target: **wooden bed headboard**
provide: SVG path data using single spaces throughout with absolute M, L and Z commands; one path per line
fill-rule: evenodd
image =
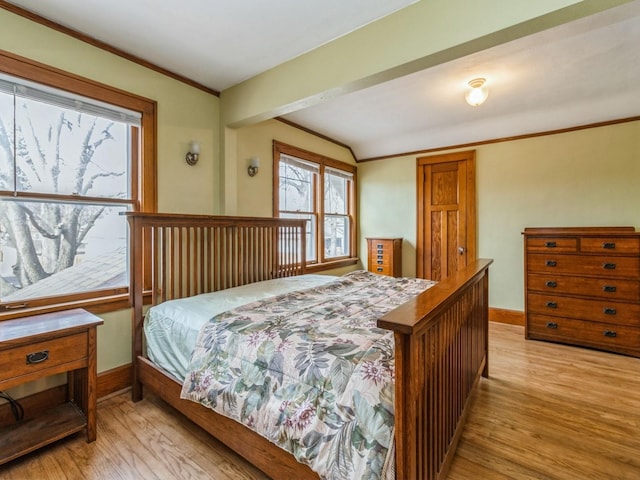
M 142 319 L 143 303 L 157 304 L 169 300 L 216 291 L 269 279 L 304 274 L 306 253 L 304 239 L 305 220 L 295 219 L 216 216 L 125 212 L 130 228 L 130 256 L 138 261 L 130 262 L 130 299 L 135 319 Z M 133 324 L 133 339 L 134 359 L 142 353 L 141 325 Z
M 154 255 L 154 262 L 150 257 L 143 259 L 147 272 L 130 272 L 134 289 L 142 290 L 138 274 L 142 273 L 145 287 L 150 288 L 150 273 L 154 275 L 154 304 L 170 300 L 229 288 L 268 279 L 297 275 L 304 272 L 305 244 L 299 240 L 303 238 L 304 220 L 291 219 L 143 213 L 125 212 L 131 230 L 131 256 Z M 155 265 L 163 271 L 149 272 L 151 265 Z

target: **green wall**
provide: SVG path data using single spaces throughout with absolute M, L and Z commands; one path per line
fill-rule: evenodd
M 220 211 L 218 191 L 219 149 L 219 98 L 194 88 L 68 36 L 0 9 L 0 49 L 157 101 L 157 143 L 158 210 L 166 212 L 182 212 L 212 214 Z M 129 310 L 100 315 L 106 321 L 98 329 L 98 371 L 102 372 L 131 362 L 131 322 Z M 191 140 L 197 140 L 201 145 L 200 162 L 192 168 L 185 163 L 184 157 Z M 13 393 L 19 397 L 32 391 L 61 382 L 59 378 L 17 388 Z
M 490 276 L 490 307 L 523 311 L 523 246 L 521 233 L 525 227 L 581 226 L 604 226 L 627 225 L 640 227 L 640 121 L 480 146 L 476 148 L 477 229 L 478 257 L 494 258 Z M 416 157 L 405 156 L 359 164 L 360 245 L 361 259 L 365 262 L 364 238 L 368 236 L 401 236 L 405 238 L 403 250 L 403 275 L 414 275 L 416 270 Z

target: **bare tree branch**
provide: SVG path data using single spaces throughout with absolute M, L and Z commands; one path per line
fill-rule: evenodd
M 89 181 L 85 185 L 85 190 L 81 193 L 85 194 L 93 188 L 94 183 L 98 178 L 113 177 L 118 177 L 122 176 L 126 174 L 126 172 L 109 172 L 107 173 L 99 173 L 94 175 L 90 177 Z M 112 196 L 115 198 L 120 198 L 124 196 L 124 192 L 120 192 Z
M 10 138 L 5 125 L 0 117 L 0 146 L 4 151 L 7 159 L 11 162 L 13 161 L 13 152 L 9 138 Z M 10 165 L 6 165 L 6 168 L 0 169 L 0 179 L 2 179 L 2 183 L 7 186 L 12 185 L 13 181 L 13 177 L 10 175 L 14 168 L 10 168 Z
M 54 239 L 60 236 L 59 232 L 47 230 L 43 224 L 45 222 L 40 218 L 30 209 L 21 204 L 20 203 L 20 207 L 24 212 L 29 220 L 31 225 L 45 238 Z
M 82 243 L 88 232 L 92 229 L 95 224 L 96 220 L 101 216 L 105 209 L 105 207 L 101 207 L 100 209 L 96 211 L 93 215 L 90 216 L 84 227 L 79 230 L 78 235 L 78 244 Z
M 97 118 L 94 118 L 92 123 L 85 136 L 82 143 L 82 147 L 79 165 L 76 171 L 76 181 L 75 192 L 77 193 L 84 192 L 83 184 L 86 171 L 95 151 L 90 143 L 91 138 L 97 122 Z

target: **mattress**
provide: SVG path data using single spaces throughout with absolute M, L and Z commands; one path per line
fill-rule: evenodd
M 331 282 L 338 276 L 307 274 L 299 276 L 274 279 L 196 296 L 168 301 L 150 308 L 145 316 L 144 327 L 147 355 L 150 360 L 180 381 L 184 381 L 191 357 L 201 327 L 213 316 L 255 301 L 272 297 L 285 293 L 312 288 Z

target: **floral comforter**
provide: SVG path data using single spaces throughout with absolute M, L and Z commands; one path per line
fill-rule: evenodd
M 392 448 L 394 420 L 394 346 L 393 333 L 376 327 L 376 319 L 434 284 L 429 280 L 387 277 L 357 270 L 323 286 L 287 294 L 247 305 L 218 315 L 205 324 L 199 334 L 181 396 L 200 403 L 249 427 L 292 454 L 326 479 L 380 479 Z

